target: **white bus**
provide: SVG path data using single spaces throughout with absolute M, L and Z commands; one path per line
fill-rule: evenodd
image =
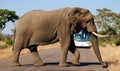
M 90 47 L 89 37 L 89 33 L 83 30 L 82 30 L 78 33 L 74 34 L 74 40 L 75 46 L 80 47 Z

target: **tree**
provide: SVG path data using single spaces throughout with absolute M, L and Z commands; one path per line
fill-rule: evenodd
M 113 29 L 114 32 L 116 31 L 116 33 L 118 33 L 119 34 L 120 33 L 120 14 L 119 13 L 115 13 L 111 11 L 110 9 L 104 8 L 103 9 L 96 9 L 98 13 L 98 14 L 95 16 L 95 22 L 97 24 L 99 30 L 101 31 L 102 30 L 103 31 L 103 30 L 106 31 L 106 33 L 108 33 L 108 34 L 114 34 L 114 33 L 110 33 L 109 30 L 111 30 L 112 31 L 111 29 Z M 110 29 L 111 28 L 111 29 Z M 109 30 L 108 29 L 109 29 Z
M 20 17 L 17 16 L 15 11 L 11 11 L 7 9 L 0 9 L 0 29 L 2 30 L 6 27 L 6 23 L 10 21 L 12 22 L 16 22 L 14 21 L 16 20 Z
M 120 36 L 119 38 L 120 34 L 120 13 L 115 13 L 109 9 L 105 8 L 101 9 L 96 9 L 97 11 L 97 15 L 94 16 L 95 20 L 95 22 L 99 31 L 99 33 L 104 34 L 109 34 L 110 36 L 108 40 L 106 41 L 114 40 L 112 39 L 118 40 L 116 39 L 120 40 Z

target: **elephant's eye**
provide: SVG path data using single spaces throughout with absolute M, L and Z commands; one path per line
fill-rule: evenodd
M 88 23 L 91 21 L 89 20 L 87 21 L 85 22 Z
M 88 23 L 92 21 L 92 19 L 90 19 L 85 22 Z

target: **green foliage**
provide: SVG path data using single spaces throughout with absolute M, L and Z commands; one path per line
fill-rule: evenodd
M 3 49 L 8 48 L 7 44 L 3 45 L 0 45 L 0 49 Z
M 116 40 L 115 43 L 117 46 L 120 46 L 120 39 L 118 40 Z
M 0 29 L 4 29 L 6 27 L 6 23 L 10 21 L 12 22 L 16 22 L 14 21 L 16 20 L 20 17 L 17 16 L 15 11 L 11 11 L 7 9 L 0 9 Z
M 103 43 L 103 40 L 99 39 L 99 45 L 105 47 L 107 43 Z
M 98 14 L 94 16 L 95 22 L 97 26 L 99 33 L 105 35 L 105 34 L 109 34 L 111 36 L 104 38 L 100 38 L 100 43 L 103 43 L 114 44 L 118 45 L 120 40 L 120 13 L 115 13 L 110 10 L 111 9 L 104 8 L 102 9 L 96 9 L 98 13 L 96 13 Z M 117 42 L 116 39 L 119 39 Z
M 0 33 L 0 41 L 4 40 L 3 39 L 3 35 L 4 34 Z
M 20 17 L 17 16 L 15 11 L 13 11 L 6 9 L 0 9 L 0 41 L 5 42 L 7 43 L 4 45 L 0 45 L 0 48 L 6 48 L 11 45 L 13 44 L 12 37 L 12 35 L 6 35 L 1 33 L 1 29 L 2 30 L 6 27 L 6 23 L 10 21 L 12 22 L 16 22 L 14 21 L 16 20 Z
M 0 48 L 7 48 L 7 47 L 12 45 L 13 43 L 12 37 L 14 36 L 11 35 L 7 35 L 0 33 L 0 41 L 7 43 L 4 45 L 0 45 Z
M 9 45 L 12 45 L 13 43 L 12 39 L 9 39 L 5 42 Z

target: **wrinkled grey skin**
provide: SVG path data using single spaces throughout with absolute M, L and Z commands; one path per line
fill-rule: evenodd
M 105 67 L 107 66 L 103 61 L 100 54 L 98 44 L 98 38 L 91 33 L 92 32 L 97 32 L 94 22 L 92 14 L 87 9 L 75 7 L 76 8 L 64 8 L 56 10 L 51 11 L 35 10 L 29 12 L 22 16 L 17 22 L 15 26 L 14 33 L 14 42 L 13 55 L 14 53 L 13 61 L 12 65 L 14 66 L 18 66 L 20 65 L 19 62 L 20 51 L 26 47 L 27 48 L 30 50 L 34 58 L 34 65 L 40 65 L 40 66 L 44 65 L 44 64 L 39 55 L 37 51 L 37 46 L 40 45 L 45 45 L 59 41 L 61 45 L 61 60 L 59 64 L 59 66 L 68 66 L 68 64 L 66 62 L 68 51 L 68 50 L 74 54 L 75 56 L 74 60 L 71 62 L 75 65 L 79 65 L 80 63 L 79 61 L 80 55 L 79 51 L 76 48 L 73 41 L 73 34 L 76 33 L 82 29 L 87 31 L 90 35 L 90 38 L 96 55 L 98 59 L 101 63 L 103 67 Z

